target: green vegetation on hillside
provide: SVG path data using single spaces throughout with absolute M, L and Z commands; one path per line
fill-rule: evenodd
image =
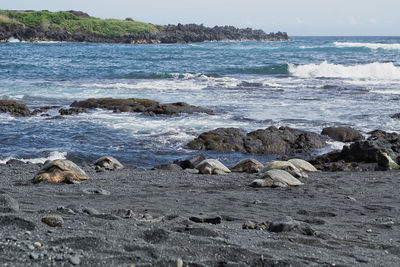
M 0 10 L 0 24 L 19 24 L 28 27 L 42 30 L 44 31 L 62 29 L 69 33 L 80 32 L 92 33 L 104 36 L 117 37 L 133 34 L 149 33 L 157 30 L 155 26 L 145 23 L 132 20 L 102 19 L 92 17 L 86 18 L 79 17 L 69 12 L 65 12 L 63 11 L 54 13 L 46 11 L 16 11 Z

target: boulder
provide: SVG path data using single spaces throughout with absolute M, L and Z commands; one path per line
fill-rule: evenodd
M 71 108 L 69 109 L 60 109 L 59 111 L 60 115 L 76 115 L 81 113 L 85 113 L 87 112 L 85 108 Z
M 376 130 L 368 133 L 371 135 L 365 140 L 360 140 L 355 142 L 350 145 L 346 146 L 345 145 L 341 151 L 334 151 L 317 157 L 310 161 L 311 164 L 316 165 L 318 169 L 330 169 L 329 167 L 332 163 L 339 164 L 339 171 L 343 165 L 345 169 L 354 167 L 358 163 L 377 163 L 381 162 L 379 165 L 385 169 L 386 163 L 385 157 L 381 157 L 383 152 L 387 154 L 397 165 L 400 160 L 400 135 L 396 133 L 390 133 L 380 130 Z
M 400 119 L 400 113 L 395 113 L 397 114 L 393 114 L 391 117 L 391 118 Z
M 8 113 L 14 116 L 30 116 L 31 113 L 30 112 L 29 108 L 24 104 L 19 103 L 15 101 L 9 100 L 0 100 L 0 113 Z
M 315 133 L 286 127 L 277 128 L 273 126 L 266 129 L 260 129 L 246 134 L 243 130 L 236 128 L 220 128 L 200 134 L 200 136 L 187 144 L 189 148 L 199 150 L 212 150 L 225 153 L 230 152 L 239 152 L 249 154 L 282 155 L 307 154 L 311 152 L 312 150 L 322 148 L 326 145 L 326 138 Z
M 49 110 L 59 108 L 59 106 L 42 106 L 44 107 L 37 108 L 33 111 L 32 112 L 31 114 L 32 116 L 35 115 L 49 111 Z
M 196 166 L 201 162 L 206 159 L 206 156 L 202 155 L 204 154 L 200 154 L 196 156 L 188 159 L 182 160 L 175 160 L 173 163 L 180 166 L 183 169 L 195 169 Z
M 327 127 L 322 130 L 321 135 L 325 135 L 329 136 L 332 140 L 343 142 L 352 142 L 363 139 L 363 136 L 359 131 L 349 127 Z
M 115 112 L 139 112 L 148 115 L 152 116 L 157 115 L 175 115 L 183 113 L 189 114 L 196 113 L 202 113 L 213 114 L 212 110 L 207 109 L 195 106 L 182 102 L 163 104 L 152 100 L 144 99 L 138 99 L 134 98 L 126 99 L 100 98 L 93 98 L 85 100 L 73 102 L 70 106 L 74 108 L 85 108 L 89 109 L 98 108 L 112 110 Z

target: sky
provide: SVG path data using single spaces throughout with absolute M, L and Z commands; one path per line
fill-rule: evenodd
M 249 27 L 263 30 L 267 32 L 285 31 L 291 36 L 400 36 L 400 0 L 394 0 L 269 0 L 198 0 L 194 1 L 188 0 L 116 0 L 109 1 L 101 0 L 70 0 L 66 1 L 48 0 L 0 0 L 0 9 L 25 10 L 48 10 L 52 11 L 71 10 L 78 10 L 83 11 L 95 17 L 124 19 L 130 17 L 136 20 L 161 25 L 183 23 L 195 23 L 207 26 L 224 25 L 232 25 L 238 27 Z

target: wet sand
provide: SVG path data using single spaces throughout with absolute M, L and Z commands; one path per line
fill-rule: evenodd
M 95 172 L 90 166 L 85 168 L 91 179 L 80 184 L 33 184 L 29 181 L 40 167 L 33 164 L 0 165 L 0 193 L 8 195 L 18 201 L 20 208 L 18 212 L 0 212 L 0 265 L 5 266 L 168 266 L 224 266 L 396 266 L 400 263 L 400 172 L 320 172 L 311 174 L 302 186 L 286 188 L 252 188 L 247 185 L 255 178 L 255 174 L 199 175 L 183 171 L 141 170 L 128 167 L 118 171 Z M 275 232 L 268 231 L 268 224 L 288 216 L 297 223 L 291 231 Z M 42 216 L 57 215 L 63 217 L 63 227 L 52 227 L 42 222 Z M 259 229 L 243 229 L 243 224 L 255 226 Z M 194 222 L 212 218 L 211 223 Z

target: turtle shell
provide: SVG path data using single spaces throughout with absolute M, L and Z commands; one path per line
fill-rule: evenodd
M 47 161 L 44 165 L 39 171 L 39 173 L 42 173 L 49 169 L 53 167 L 56 167 L 64 171 L 73 171 L 77 176 L 81 177 L 88 178 L 87 174 L 79 167 L 74 163 L 71 161 L 63 159 L 61 159 L 59 160 Z
M 306 161 L 301 159 L 291 159 L 287 161 L 291 163 L 299 169 L 303 171 L 310 172 L 316 172 L 317 170 L 313 165 Z
M 204 173 L 204 171 L 207 167 L 208 168 L 211 170 L 211 173 L 216 173 L 215 169 L 216 170 L 220 170 L 218 171 L 225 173 L 230 173 L 231 171 L 223 164 L 219 161 L 215 159 L 205 159 L 196 166 L 196 169 L 198 169 L 200 173 Z
M 299 180 L 286 171 L 278 169 L 273 169 L 265 172 L 261 178 L 262 179 L 269 180 L 273 183 L 270 184 L 282 183 L 290 186 L 296 186 L 304 184 Z

